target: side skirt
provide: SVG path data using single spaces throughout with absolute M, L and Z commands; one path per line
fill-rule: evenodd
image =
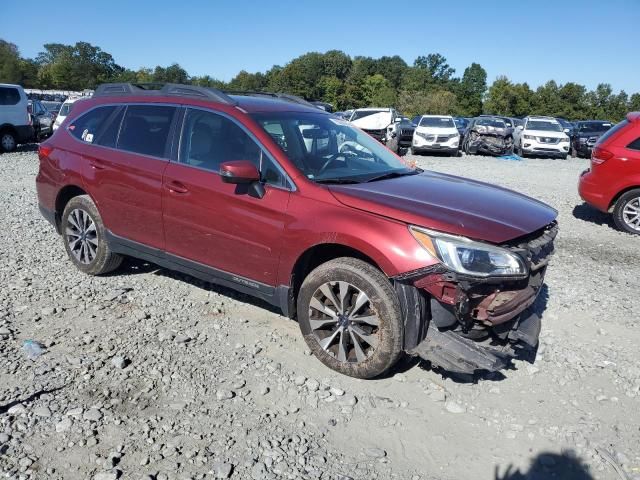
M 162 250 L 154 248 L 120 237 L 107 230 L 106 239 L 110 248 L 113 252 L 137 258 L 151 262 L 167 269 L 177 271 L 211 283 L 227 287 L 232 289 L 261 299 L 274 306 L 280 308 L 287 317 L 289 313 L 288 299 L 290 287 L 285 285 L 274 287 L 254 280 L 221 270 L 171 254 Z

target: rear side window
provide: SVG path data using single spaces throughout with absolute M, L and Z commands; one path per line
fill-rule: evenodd
M 20 100 L 20 94 L 16 88 L 6 87 L 0 87 L 0 105 L 16 105 Z
M 640 151 L 640 137 L 639 137 L 628 145 L 627 144 L 627 148 Z
M 597 144 L 601 144 L 605 142 L 610 137 L 628 125 L 629 122 L 625 119 L 611 128 L 600 137 L 597 143 Z
M 107 147 L 115 148 L 117 142 L 118 136 L 124 115 L 125 109 L 124 107 L 118 107 L 118 109 L 112 113 L 108 120 L 105 121 L 105 126 L 102 132 L 94 143 Z
M 117 148 L 136 153 L 164 158 L 170 129 L 177 107 L 154 105 L 129 105 L 126 110 L 120 131 Z
M 76 138 L 87 143 L 94 143 L 99 133 L 105 125 L 105 123 L 116 109 L 116 106 L 106 106 L 93 109 L 73 121 L 68 128 L 69 132 Z

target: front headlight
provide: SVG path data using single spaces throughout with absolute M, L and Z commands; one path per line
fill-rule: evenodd
M 565 137 L 561 139 L 561 142 L 568 142 L 570 141 L 569 137 Z
M 500 276 L 522 276 L 528 273 L 526 264 L 520 256 L 506 249 L 488 244 L 473 241 L 468 238 L 441 233 L 415 226 L 409 226 L 411 233 L 421 246 L 450 269 L 458 273 L 477 277 Z
M 435 135 L 421 132 L 416 131 L 415 134 L 424 139 L 428 141 L 431 141 L 435 139 Z
M 529 135 L 524 135 L 525 140 L 526 139 L 533 140 L 535 139 L 535 136 Z

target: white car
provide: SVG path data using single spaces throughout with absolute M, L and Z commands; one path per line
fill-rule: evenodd
M 349 120 L 353 124 L 384 144 L 393 151 L 399 152 L 399 124 L 402 118 L 394 108 L 362 108 L 354 110 Z
M 31 116 L 28 110 L 28 99 L 26 94 L 22 87 L 18 85 L 8 84 L 0 84 L 0 151 L 9 152 L 14 150 L 18 144 L 29 142 L 33 140 L 34 131 Z
M 524 125 L 517 127 L 514 132 L 514 141 L 516 153 L 522 157 L 528 155 L 537 156 L 552 157 L 566 159 L 570 148 L 570 140 L 568 136 L 560 123 L 554 117 L 534 116 L 529 116 L 524 119 Z
M 54 123 L 53 127 L 53 131 L 57 130 L 63 122 L 66 117 L 68 116 L 73 104 L 82 98 L 78 97 L 76 98 L 71 98 L 66 100 L 62 105 Z
M 426 152 L 443 152 L 452 155 L 458 155 L 459 149 L 460 136 L 452 116 L 446 115 L 423 115 L 417 122 L 412 141 L 411 150 L 413 154 L 420 154 Z

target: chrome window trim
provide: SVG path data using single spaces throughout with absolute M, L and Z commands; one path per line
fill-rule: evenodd
M 179 129 L 179 135 L 177 155 L 177 159 L 175 163 L 191 168 L 195 168 L 199 170 L 220 175 L 219 171 L 204 168 L 191 165 L 180 161 L 182 146 L 182 142 L 186 118 L 189 109 L 198 110 L 222 116 L 233 122 L 251 138 L 257 145 L 260 149 L 262 153 L 268 157 L 282 175 L 287 185 L 276 185 L 267 182 L 263 183 L 267 186 L 293 192 L 298 190 L 291 178 L 264 145 L 263 143 L 259 141 L 255 135 L 233 116 L 225 112 L 204 107 L 188 105 L 182 105 L 185 109 L 185 113 L 182 119 L 182 124 Z

